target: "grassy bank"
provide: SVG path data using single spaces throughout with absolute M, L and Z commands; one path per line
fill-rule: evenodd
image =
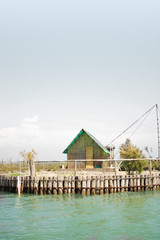
M 6 161 L 5 163 L 5 161 L 1 161 L 0 164 L 0 174 L 6 173 L 7 174 L 16 174 L 20 172 L 20 164 L 17 162 Z M 43 164 L 36 164 L 36 172 L 47 171 L 56 171 L 62 168 L 62 166 L 63 164 L 65 169 L 67 165 L 67 163 L 45 163 Z M 26 172 L 28 168 L 28 164 L 27 163 L 25 164 L 21 164 L 21 171 L 22 173 Z

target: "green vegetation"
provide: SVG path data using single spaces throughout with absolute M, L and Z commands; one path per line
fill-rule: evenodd
M 7 173 L 5 174 L 10 174 L 12 176 L 18 176 L 20 171 L 20 166 L 18 162 L 12 162 L 12 160 L 6 161 L 2 160 L 0 163 L 0 174 Z M 37 172 L 42 171 L 56 171 L 62 168 L 62 165 L 64 165 L 65 170 L 67 166 L 67 163 L 45 163 L 43 164 L 36 164 L 36 170 Z M 22 166 L 21 172 L 24 173 L 27 171 L 28 164 L 26 161 L 25 163 L 21 163 L 21 168 Z
M 2 160 L 1 159 L 0 166 L 0 174 L 5 173 L 10 173 L 19 172 L 20 168 L 19 170 L 19 163 L 17 162 L 12 162 L 12 159 L 10 159 L 6 161 Z
M 36 164 L 36 170 L 37 172 L 42 171 L 56 171 L 62 168 L 62 166 L 63 164 L 65 169 L 67 167 L 67 163 L 45 163 L 43 164 Z
M 123 159 L 142 159 L 147 157 L 143 154 L 143 153 L 141 149 L 136 146 L 137 145 L 132 144 L 130 139 L 126 139 L 125 143 L 120 146 L 120 157 Z M 134 161 L 123 161 L 123 163 L 121 165 L 121 169 L 127 171 L 128 173 L 129 174 L 138 173 L 140 174 L 144 169 L 149 167 L 149 161 L 136 160 Z

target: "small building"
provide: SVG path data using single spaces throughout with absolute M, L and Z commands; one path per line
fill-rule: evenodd
M 110 151 L 105 147 L 93 136 L 88 132 L 83 129 L 82 129 L 69 145 L 63 152 L 63 153 L 67 154 L 67 160 L 80 160 L 80 159 L 84 160 L 101 159 L 105 159 L 110 158 Z M 104 167 L 105 164 L 106 166 L 106 162 L 96 161 L 76 161 L 76 168 L 79 169 L 83 169 L 100 168 Z M 75 167 L 75 162 L 69 161 L 68 161 L 68 169 L 74 169 Z

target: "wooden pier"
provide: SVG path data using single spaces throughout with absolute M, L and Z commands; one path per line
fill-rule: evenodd
M 21 192 L 19 193 L 41 194 L 39 195 L 46 194 L 72 194 L 76 193 L 85 195 L 104 194 L 120 192 L 137 192 L 151 190 L 160 190 L 160 174 L 153 174 L 151 175 L 140 175 L 110 176 L 97 176 L 87 177 L 81 176 L 83 177 L 75 176 L 54 177 L 32 178 L 27 176 L 25 177 L 13 177 L 2 175 L 0 175 L 0 191 L 15 193 Z

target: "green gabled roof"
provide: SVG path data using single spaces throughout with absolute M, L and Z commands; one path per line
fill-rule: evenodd
M 64 153 L 66 153 L 67 155 L 68 150 L 79 137 L 84 133 L 85 133 L 98 144 L 98 145 L 105 153 L 110 154 L 110 152 L 106 149 L 104 147 L 97 139 L 88 132 L 83 129 L 79 132 L 79 133 L 73 140 L 70 144 L 63 152 Z

